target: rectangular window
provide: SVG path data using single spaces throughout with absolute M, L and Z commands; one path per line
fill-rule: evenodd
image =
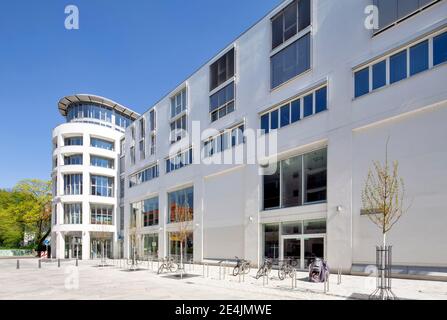
M 149 121 L 150 131 L 152 131 L 156 130 L 156 115 L 155 110 L 151 110 L 149 114 Z
M 67 146 L 72 146 L 83 145 L 83 138 L 82 136 L 78 136 L 76 137 L 68 137 L 64 139 L 64 145 Z
M 64 156 L 64 165 L 82 165 L 83 163 L 83 155 L 81 154 L 74 154 L 76 155 Z
M 410 75 L 413 75 L 426 70 L 429 68 L 429 46 L 428 39 L 424 41 L 415 45 L 410 48 Z
M 322 234 L 326 233 L 326 220 L 324 219 L 320 219 L 322 220 L 305 220 L 303 224 L 304 224 L 304 234 Z
M 65 174 L 64 177 L 64 195 L 81 195 L 83 192 L 83 175 L 81 174 Z
M 182 221 L 193 221 L 194 202 L 193 198 L 194 192 L 193 186 L 189 188 L 184 189 L 174 192 L 168 193 L 168 205 L 169 215 L 168 222 L 171 223 Z
M 131 165 L 134 165 L 135 163 L 135 147 L 133 146 L 131 147 L 130 148 L 130 155 Z
M 302 222 L 294 222 L 290 223 L 286 223 L 282 224 L 282 235 L 299 235 L 303 233 L 302 230 Z
M 187 135 L 187 117 L 188 116 L 184 115 L 170 123 L 171 133 L 170 132 L 171 137 L 171 143 L 174 143 L 181 140 L 181 139 Z
M 404 50 L 390 57 L 390 83 L 394 83 L 404 79 L 407 77 L 407 50 Z
M 272 49 L 277 47 L 295 35 L 309 26 L 311 21 L 310 8 L 310 0 L 299 0 L 291 3 L 279 13 L 271 20 L 272 30 Z
M 135 186 L 154 179 L 158 177 L 159 175 L 159 169 L 158 164 L 155 164 L 143 170 L 129 176 L 129 187 L 131 188 Z
M 186 88 L 184 88 L 174 96 L 172 97 L 171 98 L 171 118 L 172 118 L 178 115 L 187 109 L 187 107 Z M 154 126 L 152 130 L 156 129 L 155 128 L 155 123 L 154 121 Z
M 303 117 L 305 117 L 309 116 L 313 114 L 313 96 L 311 93 L 303 98 Z
M 123 199 L 125 195 L 125 180 L 126 179 L 122 178 L 120 180 L 120 198 Z
M 286 126 L 290 124 L 290 104 L 289 104 L 282 106 L 280 109 L 280 126 L 282 127 Z
M 191 164 L 192 164 L 192 147 L 187 150 L 182 152 L 180 152 L 176 155 L 167 159 L 166 160 L 166 173 L 180 169 Z
M 155 234 L 144 234 L 144 255 L 145 257 L 149 257 L 158 258 L 158 233 L 153 233 Z
M 380 88 L 386 85 L 386 59 L 382 61 L 377 63 L 372 66 L 372 70 L 373 74 L 372 73 L 373 79 L 373 90 Z
M 264 130 L 264 133 L 268 133 L 269 131 L 269 113 L 268 113 L 261 116 L 261 130 Z
M 369 92 L 369 67 L 367 67 L 359 71 L 355 72 L 355 97 L 359 97 Z
M 294 101 L 292 101 L 291 106 L 291 122 L 293 123 L 298 121 L 299 119 L 300 121 L 300 100 L 298 99 Z
M 279 258 L 279 225 L 275 224 L 276 225 L 264 225 L 264 258 L 277 259 Z
M 146 131 L 145 126 L 145 120 L 146 119 L 142 118 L 139 120 L 140 132 L 140 138 L 143 139 L 145 138 Z
M 141 139 L 143 140 L 140 140 L 139 144 L 140 160 L 144 160 L 145 158 L 145 139 Z
M 156 135 L 154 134 L 152 135 L 151 136 L 151 140 L 150 155 L 155 155 L 156 149 Z
M 97 156 L 91 155 L 91 165 L 93 166 L 106 168 L 113 169 L 114 167 L 114 161 L 113 159 Z
M 234 63 L 234 48 L 233 48 L 225 54 L 210 66 L 210 91 L 211 91 L 219 86 L 229 79 L 234 76 L 235 72 Z
M 154 197 L 156 198 L 147 199 L 143 201 L 142 207 L 142 211 L 143 227 L 158 225 L 159 221 L 159 206 L 158 197 Z
M 203 150 L 205 158 L 210 157 L 215 154 L 226 150 L 237 145 L 244 143 L 244 124 L 243 124 L 231 129 L 227 129 L 218 135 L 210 138 L 203 143 Z
M 264 210 L 299 206 L 310 203 L 322 202 L 326 201 L 326 192 L 327 184 L 326 180 L 327 160 L 327 151 L 326 148 L 280 161 L 277 164 L 277 170 L 272 175 L 263 175 L 263 200 Z
M 271 120 L 270 129 L 273 130 L 277 129 L 278 127 L 279 113 L 279 109 L 272 111 L 270 115 Z
M 93 147 L 100 148 L 113 151 L 114 149 L 114 142 L 108 141 L 103 139 L 95 138 L 92 137 L 91 140 L 91 146 Z
M 125 155 L 125 140 L 124 138 L 120 140 L 120 155 L 123 156 Z
M 91 213 L 91 224 L 102 225 L 113 225 L 113 206 L 107 205 L 92 204 L 90 205 Z
M 285 82 L 304 72 L 310 68 L 310 33 L 308 33 L 273 56 L 271 58 L 271 88 L 273 89 Z
M 315 93 L 315 113 L 318 113 L 323 111 L 327 109 L 327 87 L 322 87 L 324 88 L 318 89 Z
M 120 220 L 120 228 L 121 234 L 123 233 L 124 229 L 124 206 L 120 206 L 119 210 Z
M 447 61 L 447 32 L 444 33 L 433 38 L 433 53 L 434 55 L 433 60 L 433 64 L 436 65 L 440 64 Z
M 211 121 L 213 122 L 229 113 L 234 112 L 234 100 L 235 96 L 234 91 L 234 81 L 225 87 L 221 89 L 217 92 L 210 96 L 210 107 L 209 111 L 211 115 Z
M 64 204 L 64 224 L 82 224 L 82 203 L 71 203 L 69 204 Z
M 114 178 L 110 177 L 94 175 L 91 175 L 91 180 L 90 178 L 91 186 L 91 195 L 97 196 L 108 197 L 113 197 L 114 182 Z

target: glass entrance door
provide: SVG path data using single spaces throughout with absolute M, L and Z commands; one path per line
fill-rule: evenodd
M 298 236 L 294 237 L 286 236 L 282 236 L 282 247 L 281 260 L 291 259 L 294 267 L 298 269 L 307 270 L 311 262 L 316 258 L 325 259 L 325 237 L 317 236 Z
M 82 239 L 81 237 L 73 236 L 66 236 L 65 239 L 65 258 L 68 259 L 82 259 Z
M 290 259 L 293 266 L 300 268 L 301 264 L 301 239 L 297 238 L 285 238 L 283 242 L 283 260 L 288 260 Z
M 306 270 L 315 258 L 319 258 L 324 259 L 325 255 L 324 248 L 324 238 L 322 237 L 319 237 L 315 238 L 305 238 L 304 241 L 304 267 Z

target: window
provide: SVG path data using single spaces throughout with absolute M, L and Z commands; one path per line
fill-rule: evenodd
M 120 198 L 123 199 L 125 195 L 125 180 L 126 179 L 122 178 L 120 180 Z
M 308 33 L 287 47 L 271 57 L 271 88 L 273 89 L 287 81 L 304 72 L 310 68 L 310 33 Z
M 410 76 L 426 70 L 429 68 L 429 45 L 428 40 L 426 40 L 410 48 Z
M 176 153 L 178 154 L 167 159 L 166 160 L 166 173 L 180 169 L 191 164 L 192 164 L 192 147 L 187 150 L 182 152 Z
M 102 139 L 96 138 L 91 138 L 91 146 L 93 147 L 100 148 L 113 151 L 114 149 L 114 144 L 113 142 Z
M 104 225 L 112 225 L 113 223 L 113 206 L 106 205 L 92 204 L 90 205 L 91 213 L 91 224 Z
M 413 13 L 430 4 L 431 4 L 436 2 L 440 0 L 374 0 L 374 4 L 378 7 L 379 17 L 379 30 L 382 30 L 393 25 L 395 23 L 400 20 L 410 16 Z
M 433 38 L 433 51 L 434 55 L 433 60 L 433 64 L 436 65 L 440 64 L 447 61 L 447 32 L 444 33 Z
M 299 206 L 310 203 L 322 202 L 326 201 L 326 190 L 327 186 L 326 179 L 327 158 L 326 148 L 283 160 L 278 162 L 276 171 L 272 174 L 263 176 L 263 204 L 264 210 Z
M 168 204 L 169 216 L 168 221 L 169 223 L 178 222 L 188 217 L 192 220 L 193 218 L 193 211 L 194 207 L 193 196 L 194 192 L 193 191 L 193 187 L 188 188 L 173 192 L 168 193 Z
M 106 168 L 113 169 L 114 167 L 114 160 L 112 159 L 102 157 L 91 155 L 91 165 L 93 166 Z
M 235 108 L 234 105 L 234 99 L 235 95 L 234 90 L 234 81 L 228 85 L 217 92 L 210 96 L 210 104 L 211 122 L 215 121 L 229 113 L 233 112 Z
M 386 85 L 386 59 L 382 61 L 377 63 L 372 66 L 373 78 L 373 90 L 377 89 Z M 369 92 L 369 87 L 368 90 Z
M 150 131 L 155 131 L 156 129 L 156 114 L 155 110 L 151 110 L 149 114 L 149 121 Z
M 144 160 L 145 158 L 145 139 L 141 139 L 143 140 L 140 140 L 139 144 L 140 160 Z
M 130 155 L 131 165 L 134 165 L 135 163 L 135 147 L 133 146 L 131 147 L 130 148 Z
M 187 132 L 187 117 L 188 116 L 184 115 L 171 122 L 170 126 L 171 130 L 171 143 L 174 143 L 181 140 L 182 138 L 186 136 Z
M 125 140 L 124 138 L 120 140 L 120 155 L 123 156 L 125 155 Z
M 71 203 L 69 204 L 64 204 L 64 224 L 82 224 L 82 203 Z
M 235 146 L 244 143 L 244 135 L 243 137 L 244 129 L 244 123 L 236 127 L 224 130 L 223 132 L 216 136 L 210 138 L 203 142 L 204 158 L 210 157 L 217 153 L 222 152 Z
M 64 177 L 64 195 L 81 195 L 83 192 L 83 175 L 81 174 L 65 174 Z
M 272 24 L 272 50 L 278 46 L 297 34 L 298 32 L 303 30 L 309 26 L 311 21 L 310 14 L 310 0 L 302 0 L 298 1 L 294 1 L 274 17 L 271 22 Z
M 219 86 L 229 79 L 234 76 L 235 72 L 234 67 L 234 48 L 230 50 L 210 66 L 210 91 L 211 91 Z
M 158 258 L 158 233 L 153 233 L 155 234 L 145 234 L 143 235 L 144 239 L 144 256 L 148 257 L 151 256 L 157 258 Z
M 147 199 L 143 201 L 142 205 L 143 211 L 142 209 L 143 227 L 158 225 L 159 221 L 159 204 L 158 197 L 154 197 L 156 198 Z
M 146 119 L 142 118 L 139 120 L 140 132 L 140 139 L 144 139 L 145 137 L 146 132 L 145 127 L 145 120 Z
M 282 235 L 297 235 L 302 234 L 302 223 L 300 220 L 299 222 L 285 223 L 282 224 Z
M 64 139 L 64 145 L 66 146 L 70 146 L 83 145 L 83 137 L 81 136 L 77 136 L 75 137 L 68 137 Z
M 81 154 L 74 154 L 76 155 L 64 156 L 64 165 L 82 165 L 83 163 L 83 155 Z
M 404 50 L 390 57 L 390 82 L 391 84 L 406 78 L 407 76 L 407 52 L 408 51 Z
M 322 234 L 326 233 L 326 222 L 325 218 L 320 220 L 307 220 L 303 222 L 304 232 L 304 234 Z
M 327 86 L 323 86 L 309 93 L 302 97 L 296 98 L 292 101 L 273 110 L 265 114 L 261 115 L 261 129 L 266 133 L 279 127 L 282 128 L 300 120 L 301 114 L 300 106 L 303 105 L 303 117 L 305 117 L 327 110 Z M 314 106 L 314 99 L 315 101 L 315 109 Z
M 367 67 L 359 71 L 355 72 L 355 97 L 359 97 L 369 92 L 369 67 Z
M 135 186 L 154 179 L 158 177 L 159 175 L 159 170 L 158 163 L 147 168 L 129 176 L 129 187 L 131 188 Z
M 264 225 L 264 258 L 277 259 L 279 258 L 279 225 L 275 224 L 277 225 Z
M 114 178 L 110 177 L 94 175 L 91 175 L 91 195 L 97 196 L 108 197 L 113 197 L 114 182 Z
M 150 151 L 150 155 L 155 155 L 156 149 L 156 135 L 154 134 L 152 135 L 151 136 L 151 142 Z
M 175 117 L 181 113 L 186 110 L 187 106 L 186 92 L 186 88 L 185 88 L 175 95 L 176 96 L 171 97 L 171 118 Z M 152 130 L 156 129 L 155 128 L 155 123 L 154 121 L 154 126 Z M 155 114 L 154 117 L 155 119 Z
M 120 206 L 119 210 L 120 220 L 120 228 L 121 234 L 123 234 L 124 228 L 124 206 Z

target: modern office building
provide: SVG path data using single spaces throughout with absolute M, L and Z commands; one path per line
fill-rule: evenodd
M 54 190 L 51 239 L 52 257 L 88 259 L 105 255 L 110 256 L 120 254 L 119 239 L 120 222 L 119 215 L 119 208 L 121 192 L 119 188 L 120 171 L 124 171 L 122 152 L 122 146 L 125 128 L 129 126 L 139 115 L 131 110 L 115 102 L 99 96 L 79 94 L 80 95 L 68 96 L 60 100 L 58 106 L 60 112 L 66 119 L 66 123 L 60 125 L 53 130 L 53 170 L 52 175 Z
M 125 251 L 128 255 L 136 247 L 140 255 L 166 256 L 179 254 L 178 231 L 183 228 L 178 212 L 187 212 L 192 215 L 186 249 L 187 257 L 199 261 L 244 258 L 255 264 L 262 262 L 264 257 L 297 259 L 300 268 L 306 268 L 311 255 L 324 257 L 333 268 L 341 267 L 344 272 L 364 272 L 375 260 L 375 246 L 382 243 L 381 231 L 362 213 L 361 190 L 373 160 L 384 161 L 386 143 L 389 137 L 388 157 L 399 162 L 399 172 L 406 185 L 405 203 L 412 206 L 388 234 L 388 243 L 393 245 L 393 262 L 400 274 L 421 276 L 440 274 L 447 270 L 446 206 L 447 184 L 447 62 L 447 1 L 351 0 L 341 2 L 330 0 L 285 0 L 181 83 L 133 123 L 126 131 L 125 218 Z M 248 138 L 241 135 L 243 131 L 263 129 L 266 136 L 277 134 L 276 160 L 267 156 L 268 161 L 277 163 L 277 171 L 262 176 L 260 163 L 206 164 L 206 159 L 218 159 L 249 147 Z M 198 144 L 194 137 L 193 126 L 196 121 L 202 126 Z M 374 30 L 371 15 L 378 12 L 378 25 Z

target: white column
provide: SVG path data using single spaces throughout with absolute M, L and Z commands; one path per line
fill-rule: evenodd
M 62 232 L 57 232 L 57 236 L 56 253 L 56 258 L 60 259 L 64 259 L 65 257 L 65 242 L 64 233 Z
M 83 231 L 82 236 L 82 260 L 89 260 L 90 258 L 90 232 L 86 231 Z

